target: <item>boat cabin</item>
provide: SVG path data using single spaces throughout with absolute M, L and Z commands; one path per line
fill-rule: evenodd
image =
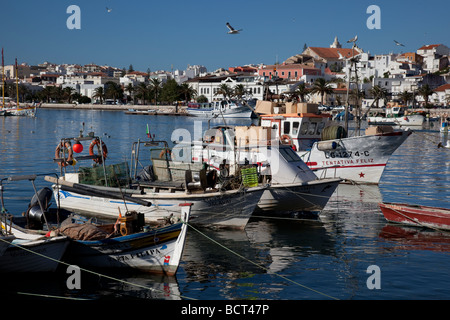
M 331 116 L 328 114 L 302 113 L 293 113 L 289 114 L 277 114 L 261 115 L 261 125 L 264 127 L 269 127 L 275 130 L 276 136 L 281 140 L 283 144 L 289 144 L 297 151 L 310 149 L 314 143 L 321 140 L 323 131 L 329 122 Z

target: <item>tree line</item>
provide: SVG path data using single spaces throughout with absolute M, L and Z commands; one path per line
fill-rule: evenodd
M 108 99 L 123 103 L 131 102 L 134 104 L 172 104 L 173 102 L 182 100 L 189 101 L 197 95 L 196 90 L 192 89 L 187 83 L 179 84 L 172 78 L 164 83 L 159 79 L 153 78 L 147 83 L 140 83 L 135 86 L 129 84 L 124 87 L 112 81 L 108 81 L 102 86 L 97 87 L 93 93 L 92 98 L 99 101 L 102 105 Z M 38 91 L 31 91 L 25 84 L 19 84 L 17 89 L 15 83 L 5 83 L 5 97 L 9 97 L 16 100 L 18 90 L 20 102 L 40 101 L 46 103 L 54 102 L 61 103 L 91 103 L 92 99 L 77 92 L 74 88 L 49 85 Z

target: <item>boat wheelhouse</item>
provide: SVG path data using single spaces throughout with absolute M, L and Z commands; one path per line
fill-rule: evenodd
M 376 127 L 370 127 L 366 129 L 365 135 L 348 137 L 345 128 L 330 121 L 330 115 L 317 112 L 313 108 L 304 112 L 280 114 L 269 114 L 261 116 L 261 126 L 275 129 L 276 138 L 280 139 L 281 143 L 289 145 L 299 154 L 302 159 L 320 178 L 331 177 L 340 178 L 349 183 L 357 183 L 378 184 L 389 158 L 411 133 L 410 129 L 394 130 L 390 126 Z

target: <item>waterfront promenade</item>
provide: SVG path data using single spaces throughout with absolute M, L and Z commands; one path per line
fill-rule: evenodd
M 41 108 L 51 109 L 84 110 L 94 110 L 117 111 L 125 111 L 134 110 L 138 112 L 141 111 L 147 111 L 151 110 L 157 114 L 176 115 L 187 115 L 187 106 L 178 106 L 178 107 L 171 105 L 120 105 L 98 104 L 79 104 L 71 103 L 73 104 L 55 103 L 42 103 Z M 430 117 L 450 117 L 450 109 L 442 108 L 434 108 L 430 109 L 422 108 L 416 108 L 414 109 L 409 109 L 408 112 L 418 111 L 422 111 L 429 112 Z M 371 110 L 377 110 L 376 108 Z
M 99 104 L 79 104 L 71 103 L 73 104 L 63 103 L 42 103 L 41 108 L 52 109 L 62 109 L 73 110 L 77 109 L 82 110 L 95 110 L 118 111 L 127 111 L 131 110 L 142 111 L 154 110 L 158 113 L 164 113 L 175 114 L 177 107 L 172 105 L 121 105 Z M 180 115 L 187 114 L 186 110 L 187 106 L 178 106 L 178 112 Z

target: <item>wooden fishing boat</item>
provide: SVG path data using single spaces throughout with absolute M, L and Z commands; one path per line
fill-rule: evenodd
M 220 227 L 241 229 L 245 227 L 264 191 L 266 186 L 245 187 L 240 184 L 231 189 L 220 188 L 213 179 L 208 180 L 208 173 L 201 163 L 185 165 L 175 161 L 173 154 L 165 141 L 137 141 L 132 144 L 131 171 L 127 163 L 114 164 L 106 166 L 105 161 L 107 152 L 103 142 L 97 137 L 90 136 L 61 139 L 66 143 L 76 140 L 74 146 L 86 140 L 92 140 L 90 148 L 90 156 L 84 156 L 71 153 L 62 155 L 56 159 L 61 169 L 61 178 L 45 177 L 46 180 L 53 183 L 54 198 L 61 208 L 99 217 L 117 218 L 119 208 L 122 212 L 135 211 L 144 214 L 145 221 L 149 223 L 155 223 L 170 216 L 180 217 L 179 204 L 192 203 L 191 218 L 191 224 L 208 227 Z M 94 168 L 84 168 L 78 167 L 78 172 L 72 173 L 66 172 L 67 163 L 74 160 L 78 161 L 87 159 L 101 164 Z M 101 141 L 95 144 L 101 146 L 98 155 L 93 154 L 91 147 L 95 141 Z M 141 168 L 144 173 L 140 175 L 138 171 L 138 166 L 142 166 L 142 159 L 146 159 L 145 166 Z
M 36 192 L 23 216 L 8 216 L 8 223 L 1 222 L 3 229 L 17 238 L 7 250 L 0 262 L 0 271 L 25 271 L 35 268 L 31 271 L 54 271 L 60 260 L 70 264 L 86 267 L 105 268 L 132 268 L 147 272 L 174 275 L 178 268 L 184 247 L 191 205 L 187 203 L 179 205 L 181 221 L 169 219 L 165 221 L 165 226 L 151 228 L 145 225 L 143 215 L 136 212 L 126 212 L 123 218 L 119 212 L 116 223 L 94 223 L 82 216 L 59 208 L 49 208 L 53 192 L 48 188 L 44 188 Z M 10 180 L 19 180 L 28 179 L 34 183 L 35 175 L 10 178 Z M 50 256 L 51 267 L 41 261 L 44 256 Z M 58 252 L 58 243 L 64 244 L 64 251 Z M 41 255 L 33 255 L 34 248 Z M 25 252 L 21 252 L 21 246 L 25 248 Z M 67 251 L 63 259 L 66 247 Z M 20 266 L 15 265 L 20 262 Z
M 133 219 L 127 221 L 128 230 L 124 231 L 124 224 L 120 228 L 120 234 L 111 236 L 108 235 L 114 234 L 114 228 L 115 224 L 93 226 L 103 231 L 99 239 L 83 240 L 77 240 L 71 237 L 72 241 L 67 251 L 65 260 L 69 263 L 88 268 L 131 268 L 150 273 L 158 273 L 168 275 L 175 275 L 180 263 L 185 244 L 191 204 L 186 204 L 181 207 L 181 221 L 166 226 L 154 228 L 145 228 L 141 231 L 135 232 L 131 229 Z M 76 223 L 59 229 L 65 235 L 73 226 L 76 230 L 75 234 L 79 234 L 79 227 L 85 226 Z
M 379 205 L 384 216 L 387 221 L 397 223 L 443 230 L 450 230 L 450 209 L 436 207 L 399 203 L 389 203 L 381 202 Z

